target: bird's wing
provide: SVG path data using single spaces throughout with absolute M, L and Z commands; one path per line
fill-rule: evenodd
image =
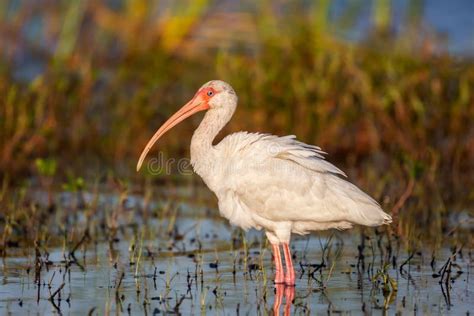
M 263 162 L 271 158 L 287 160 L 291 161 L 313 171 L 323 173 L 329 173 L 338 174 L 346 177 L 345 173 L 335 166 L 325 160 L 323 155 L 326 154 L 320 147 L 306 144 L 297 140 L 295 135 L 279 137 L 274 135 L 267 134 L 241 132 L 232 134 L 223 139 L 216 148 L 227 151 L 228 158 L 232 155 L 237 156 L 252 156 L 256 162 Z
M 248 209 L 266 219 L 273 221 L 309 221 L 322 222 L 345 221 L 366 225 L 379 225 L 388 221 L 390 217 L 382 211 L 378 203 L 354 185 L 339 176 L 346 176 L 342 171 L 324 159 L 323 152 L 319 147 L 305 144 L 296 140 L 294 136 L 279 137 L 266 134 L 237 133 L 228 136 L 216 147 L 227 160 L 226 169 L 222 174 L 220 181 L 222 185 L 220 190 L 231 190 Z

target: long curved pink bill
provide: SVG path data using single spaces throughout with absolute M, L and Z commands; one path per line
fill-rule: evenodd
M 209 109 L 208 104 L 200 99 L 199 97 L 195 97 L 181 108 L 181 109 L 172 116 L 160 127 L 149 141 L 145 147 L 141 154 L 136 168 L 137 172 L 139 171 L 149 151 L 157 140 L 164 134 L 169 130 L 190 116 L 200 111 Z

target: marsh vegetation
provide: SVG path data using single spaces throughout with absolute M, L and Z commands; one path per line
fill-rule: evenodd
M 338 36 L 354 27 L 367 8 L 359 1 L 335 10 L 331 2 L 242 2 L 240 7 L 208 1 L 185 1 L 175 4 L 144 1 L 0 1 L 0 257 L 0 313 L 55 312 L 59 314 L 150 313 L 270 314 L 277 306 L 297 314 L 366 312 L 457 314 L 472 312 L 473 297 L 471 281 L 474 220 L 474 64 L 471 56 L 454 55 L 444 48 L 445 42 L 423 25 L 423 3 L 411 1 L 402 27 L 395 31 L 389 1 L 374 2 L 370 15 L 373 24 L 361 39 L 347 41 Z M 240 98 L 238 111 L 225 132 L 241 130 L 297 135 L 300 140 L 321 146 L 329 154 L 328 159 L 346 171 L 350 179 L 376 198 L 395 220 L 391 227 L 327 233 L 296 239 L 294 247 L 298 278 L 294 292 L 272 285 L 271 253 L 261 232 L 243 232 L 230 226 L 219 217 L 215 200 L 197 177 L 172 172 L 168 175 L 134 173 L 137 156 L 154 130 L 205 81 L 218 78 L 232 83 Z M 188 156 L 188 143 L 197 121 L 184 123 L 159 144 L 163 158 Z

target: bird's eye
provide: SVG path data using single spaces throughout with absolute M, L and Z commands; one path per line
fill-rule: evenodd
M 214 92 L 210 90 L 210 91 L 207 92 L 207 95 L 210 97 L 214 95 Z

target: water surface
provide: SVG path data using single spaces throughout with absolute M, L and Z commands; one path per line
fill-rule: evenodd
M 115 313 L 126 314 L 153 314 L 165 312 L 186 314 L 251 315 L 271 314 L 275 310 L 296 315 L 322 313 L 363 314 L 447 314 L 456 315 L 470 313 L 474 302 L 472 288 L 469 281 L 473 265 L 470 251 L 462 250 L 452 256 L 453 250 L 446 246 L 433 250 L 429 248 L 407 252 L 401 242 L 380 231 L 355 229 L 349 232 L 333 232 L 293 238 L 292 246 L 294 250 L 297 281 L 296 287 L 274 286 L 271 252 L 261 232 L 251 231 L 244 233 L 228 224 L 217 216 L 217 210 L 181 202 L 176 205 L 176 211 L 160 218 L 152 215 L 146 220 L 136 215 L 135 207 L 141 203 L 140 199 L 130 198 L 126 204 L 124 220 L 113 240 L 98 237 L 87 240 L 70 256 L 71 247 L 59 245 L 51 248 L 39 247 L 40 256 L 35 256 L 35 249 L 10 249 L 8 255 L 0 262 L 0 314 L 61 314 L 74 315 Z M 383 276 L 376 273 L 386 266 L 386 274 L 398 288 L 383 291 Z M 101 202 L 116 205 L 117 198 L 112 195 L 101 195 Z M 450 274 L 439 276 L 439 271 L 450 257 Z M 64 193 L 61 199 L 67 202 L 69 194 Z M 91 236 L 101 236 L 91 231 Z

